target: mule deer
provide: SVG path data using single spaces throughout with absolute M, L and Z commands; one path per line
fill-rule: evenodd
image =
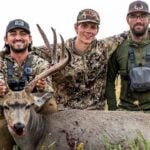
M 135 112 L 115 111 L 111 112 L 101 111 L 79 110 L 71 110 L 61 111 L 48 115 L 43 115 L 36 112 L 33 106 L 34 102 L 33 98 L 28 98 L 25 91 L 21 96 L 20 93 L 12 92 L 7 95 L 2 105 L 5 117 L 7 121 L 8 127 L 11 134 L 19 147 L 23 150 L 32 150 L 30 149 L 39 150 L 43 147 L 46 150 L 53 142 L 54 150 L 74 150 L 76 146 L 81 145 L 79 144 L 84 143 L 85 150 L 101 150 L 106 149 L 105 141 L 106 139 L 112 144 L 125 144 L 125 142 L 133 142 L 141 133 L 145 139 L 150 140 L 150 135 L 149 131 L 150 127 L 150 115 L 140 112 Z

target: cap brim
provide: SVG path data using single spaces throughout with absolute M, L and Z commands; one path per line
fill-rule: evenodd
M 99 24 L 99 22 L 92 20 L 81 20 L 76 22 L 79 23 L 90 22 L 94 23 Z
M 30 33 L 30 31 L 28 29 L 20 27 L 21 26 L 17 27 L 19 26 L 15 26 L 10 28 L 6 31 L 9 32 L 12 30 L 17 29 L 23 29 L 25 32 Z
M 127 15 L 135 13 L 142 12 L 140 13 L 150 14 L 149 12 L 145 11 L 141 11 L 137 10 L 139 11 L 134 11 L 128 12 L 128 14 Z

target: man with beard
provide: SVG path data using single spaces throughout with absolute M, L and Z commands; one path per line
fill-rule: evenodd
M 106 94 L 108 106 L 109 110 L 116 110 L 117 108 L 134 111 L 138 111 L 141 110 L 146 111 L 150 111 L 150 78 L 149 80 L 150 72 L 150 34 L 148 30 L 148 28 L 150 21 L 150 15 L 148 5 L 143 1 L 133 1 L 129 6 L 128 14 L 127 15 L 126 19 L 128 24 L 130 28 L 130 30 L 128 38 L 120 45 L 118 47 L 116 50 L 111 56 L 108 63 L 107 81 L 106 88 Z M 121 86 L 120 101 L 119 105 L 117 105 L 115 92 L 115 79 L 118 74 L 122 75 L 121 76 Z
M 32 37 L 30 33 L 30 29 L 28 23 L 23 20 L 19 19 L 15 19 L 15 20 L 10 21 L 6 29 L 6 34 L 4 38 L 5 44 L 4 51 L 1 52 L 2 62 L 1 60 L 0 67 L 0 96 L 4 96 L 7 91 L 7 87 L 5 85 L 5 81 L 7 81 L 8 87 L 13 91 L 19 91 L 23 89 L 26 84 L 27 83 L 31 81 L 35 76 L 39 74 L 45 70 L 49 67 L 49 63 L 45 60 L 37 56 L 30 53 L 31 49 L 32 41 Z M 51 79 L 52 78 L 48 77 L 45 79 L 38 80 L 34 89 L 33 92 L 40 91 L 53 91 L 51 84 Z
M 23 90 L 26 84 L 27 83 L 31 81 L 35 76 L 39 74 L 45 70 L 49 67 L 49 63 L 45 60 L 37 56 L 30 53 L 31 49 L 32 41 L 32 37 L 30 33 L 30 29 L 28 23 L 23 20 L 19 19 L 15 19 L 15 20 L 10 21 L 6 29 L 6 33 L 4 38 L 5 44 L 5 50 L 1 52 L 0 73 L 0 97 L 3 98 L 3 97 L 8 91 L 9 88 L 13 91 L 19 91 Z M 0 149 L 4 149 L 11 150 L 14 142 L 13 142 L 6 126 L 5 120 L 2 114 L 0 116 Z M 52 86 L 51 83 L 51 78 L 50 76 L 45 79 L 38 80 L 32 92 L 53 92 Z M 57 110 L 57 106 L 55 102 L 55 98 L 53 98 L 44 105 L 40 110 L 38 108 L 39 113 L 44 113 L 45 108 L 47 109 L 46 111 L 55 111 Z

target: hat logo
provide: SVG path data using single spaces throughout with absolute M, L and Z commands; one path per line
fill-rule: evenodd
M 20 20 L 16 20 L 15 23 L 15 25 L 22 26 L 24 26 L 24 22 Z
M 137 10 L 142 10 L 143 9 L 143 5 L 139 4 L 138 4 L 134 6 L 134 9 Z
M 89 11 L 85 11 L 82 16 L 83 19 L 90 19 L 95 20 L 96 19 L 97 21 L 97 16 L 93 13 L 95 12 Z
M 82 13 L 84 14 L 80 17 L 83 19 L 86 19 L 86 13 Z

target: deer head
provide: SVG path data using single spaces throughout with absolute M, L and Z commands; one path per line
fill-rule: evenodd
M 35 77 L 32 81 L 25 86 L 24 90 L 20 91 L 11 91 L 9 88 L 9 92 L 0 100 L 0 105 L 3 110 L 4 115 L 8 125 L 9 131 L 18 135 L 23 135 L 25 132 L 27 123 L 28 123 L 30 116 L 30 110 L 29 108 L 35 104 L 35 105 L 40 107 L 48 100 L 49 100 L 53 93 L 46 93 L 42 96 L 38 97 L 32 94 L 31 92 L 33 89 L 37 81 L 38 80 L 47 77 L 48 75 L 52 75 L 55 72 L 61 69 L 66 66 L 71 57 L 69 52 L 66 48 L 65 50 L 65 44 L 62 36 L 60 35 L 62 47 L 62 52 L 59 60 L 55 60 L 59 57 L 56 57 L 56 50 L 57 38 L 55 30 L 52 27 L 52 29 L 54 36 L 54 45 L 52 50 L 51 50 L 49 42 L 44 32 L 38 24 L 37 26 L 47 47 L 52 53 L 53 65 L 49 67 L 50 68 L 46 70 L 40 74 Z M 64 52 L 66 51 L 67 53 Z
M 0 100 L 1 104 L 0 105 L 2 110 L 4 114 L 4 116 L 7 122 L 8 128 L 10 132 L 12 135 L 15 134 L 21 136 L 25 134 L 26 132 L 27 125 L 29 121 L 30 117 L 31 109 L 35 109 L 36 105 L 37 106 L 41 107 L 46 101 L 48 101 L 53 94 L 54 93 L 46 93 L 37 97 L 38 96 L 30 93 L 28 93 L 24 90 L 22 91 L 15 92 L 13 91 L 9 91 L 1 101 Z

